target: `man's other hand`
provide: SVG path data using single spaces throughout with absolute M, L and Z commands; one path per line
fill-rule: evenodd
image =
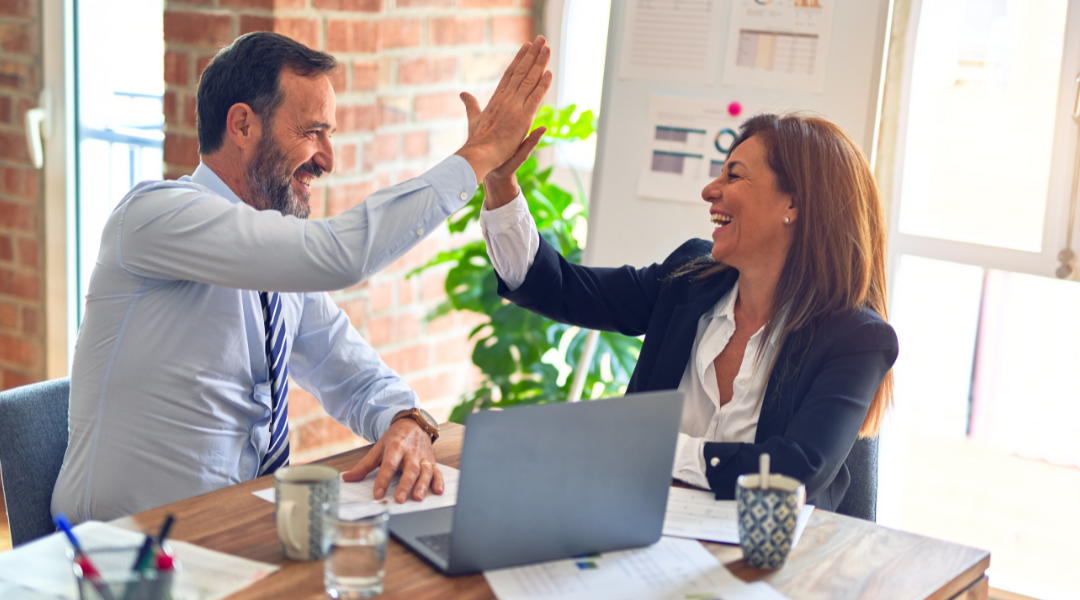
M 489 172 L 510 160 L 520 149 L 544 97 L 552 82 L 552 75 L 546 68 L 551 56 L 544 37 L 538 36 L 534 42 L 523 45 L 505 72 L 487 106 L 481 111 L 478 101 L 470 94 L 462 92 L 461 97 L 465 105 L 469 123 L 467 141 L 457 154 L 466 159 L 472 167 L 478 181 L 483 181 Z
M 445 488 L 443 477 L 436 464 L 430 435 L 426 432 L 411 418 L 400 418 L 393 422 L 385 433 L 353 468 L 342 475 L 345 482 L 360 481 L 375 469 L 380 468 L 374 484 L 374 498 L 379 499 L 384 497 L 394 475 L 399 469 L 403 472 L 394 497 L 397 503 L 405 503 L 410 495 L 417 501 L 423 500 L 429 487 L 436 495 L 441 495 Z

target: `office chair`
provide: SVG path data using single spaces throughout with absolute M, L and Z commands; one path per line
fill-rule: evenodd
M 0 473 L 13 546 L 17 546 L 55 531 L 50 509 L 53 489 L 61 467 L 68 443 L 68 414 L 70 381 L 68 377 L 33 384 L 0 392 Z
M 876 510 L 878 475 L 878 437 L 870 439 L 860 438 L 856 440 L 845 462 L 851 476 L 851 481 L 843 500 L 834 512 L 867 520 L 872 522 L 876 522 Z

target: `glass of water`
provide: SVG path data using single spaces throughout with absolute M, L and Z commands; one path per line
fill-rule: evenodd
M 329 538 L 330 549 L 324 561 L 324 582 L 329 597 L 339 600 L 352 600 L 372 597 L 382 593 L 388 535 L 388 503 L 385 499 L 376 502 L 342 504 L 337 519 L 331 519 L 328 526 L 331 530 Z

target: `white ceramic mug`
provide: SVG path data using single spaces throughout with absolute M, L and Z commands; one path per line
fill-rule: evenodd
M 331 467 L 316 465 L 304 465 L 280 468 L 274 475 L 277 531 L 287 557 L 294 560 L 318 560 L 325 556 L 330 546 L 327 531 L 328 519 L 336 518 L 338 510 L 339 488 L 339 472 Z

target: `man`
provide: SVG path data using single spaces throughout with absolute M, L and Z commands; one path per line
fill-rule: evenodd
M 363 203 L 331 219 L 307 222 L 311 182 L 335 166 L 330 137 L 335 128 L 335 96 L 327 75 L 338 66 L 333 58 L 278 35 L 262 32 L 244 35 L 218 54 L 202 74 L 196 102 L 201 163 L 192 176 L 164 182 L 144 182 L 128 193 L 108 219 L 90 285 L 72 370 L 68 450 L 54 491 L 52 510 L 76 521 L 112 519 L 268 474 L 289 463 L 287 394 L 289 377 L 311 392 L 335 419 L 376 444 L 345 478 L 356 481 L 378 467 L 374 494 L 382 498 L 395 472 L 403 471 L 395 501 L 444 491 L 431 447 L 438 427 L 417 405 L 416 395 L 378 357 L 324 292 L 354 285 L 397 259 L 466 202 L 489 171 L 534 146 L 543 130 L 525 136 L 551 80 L 544 38 L 522 46 L 483 112 L 470 94 L 462 94 L 469 122 L 468 140 L 458 152 L 418 178 L 371 195 Z

